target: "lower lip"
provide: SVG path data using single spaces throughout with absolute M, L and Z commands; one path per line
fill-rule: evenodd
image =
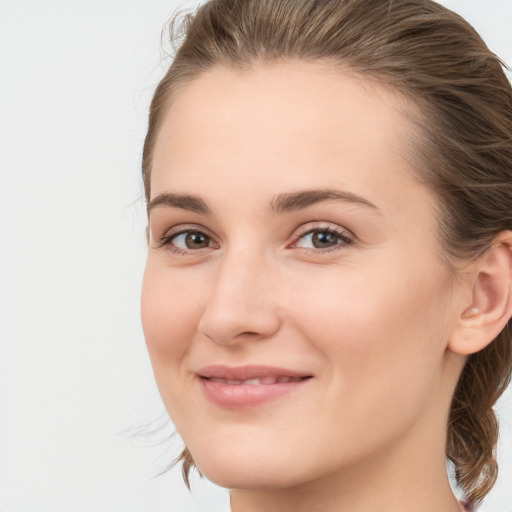
M 231 385 L 214 381 L 200 377 L 200 381 L 206 396 L 213 403 L 221 407 L 231 409 L 244 409 L 261 405 L 284 396 L 301 388 L 307 384 L 311 379 L 309 378 L 298 381 L 283 383 L 279 383 L 264 385 L 246 385 L 242 384 L 236 385 Z

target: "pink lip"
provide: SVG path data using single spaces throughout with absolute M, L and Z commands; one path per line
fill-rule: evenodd
M 260 365 L 252 365 L 236 367 L 232 367 L 221 365 L 216 365 L 203 368 L 197 372 L 198 377 L 206 397 L 215 404 L 221 407 L 231 409 L 244 409 L 260 405 L 288 394 L 304 386 L 310 379 L 312 375 L 287 369 Z M 262 383 L 256 383 L 244 384 L 239 381 L 263 379 Z M 269 382 L 273 379 L 283 380 L 286 382 Z M 288 378 L 293 380 L 287 382 Z

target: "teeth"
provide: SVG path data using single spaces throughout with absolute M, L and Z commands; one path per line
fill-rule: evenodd
M 250 379 L 243 381 L 243 384 L 246 385 L 256 386 L 261 384 L 262 383 L 260 379 Z

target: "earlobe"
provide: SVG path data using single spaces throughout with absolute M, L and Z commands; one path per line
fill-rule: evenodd
M 496 338 L 512 316 L 512 232 L 508 231 L 500 234 L 491 246 L 485 253 L 472 263 L 473 269 L 471 283 L 471 300 L 469 304 L 464 304 L 449 342 L 448 347 L 451 351 L 463 355 L 467 355 L 478 352 L 483 349 Z

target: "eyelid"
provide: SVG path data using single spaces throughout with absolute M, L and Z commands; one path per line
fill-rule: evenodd
M 218 246 L 218 244 L 215 240 L 215 236 L 207 229 L 203 226 L 196 224 L 179 224 L 165 231 L 163 235 L 159 237 L 155 240 L 157 249 L 171 246 L 171 243 L 173 239 L 182 234 L 189 232 L 197 232 L 206 235 L 210 240 L 214 242 L 214 245 Z M 207 248 L 199 249 L 191 249 L 186 251 L 176 247 L 172 250 L 190 253 L 198 253 Z
M 292 248 L 308 252 L 324 253 L 340 250 L 354 244 L 356 240 L 354 235 L 347 229 L 338 225 L 323 221 L 314 221 L 300 226 L 297 231 L 293 234 L 291 243 L 287 244 L 287 248 Z M 208 229 L 201 225 L 195 224 L 179 224 L 166 230 L 164 234 L 155 240 L 157 248 L 166 248 L 171 252 L 185 254 L 198 254 L 210 249 L 219 247 L 216 237 Z M 298 247 L 297 244 L 302 238 L 312 233 L 322 231 L 332 233 L 342 240 L 332 247 L 324 248 L 316 248 Z M 172 245 L 172 240 L 180 235 L 189 232 L 197 232 L 203 234 L 209 238 L 212 245 L 203 248 L 195 249 L 183 249 Z
M 293 235 L 293 242 L 287 247 L 290 247 L 310 252 L 325 253 L 332 251 L 339 250 L 349 245 L 353 245 L 355 242 L 355 236 L 348 230 L 338 225 L 320 221 L 316 221 L 304 225 L 300 227 L 298 232 Z M 297 247 L 298 242 L 307 235 L 316 232 L 323 232 L 321 231 L 333 233 L 343 241 L 333 246 L 326 249 Z

